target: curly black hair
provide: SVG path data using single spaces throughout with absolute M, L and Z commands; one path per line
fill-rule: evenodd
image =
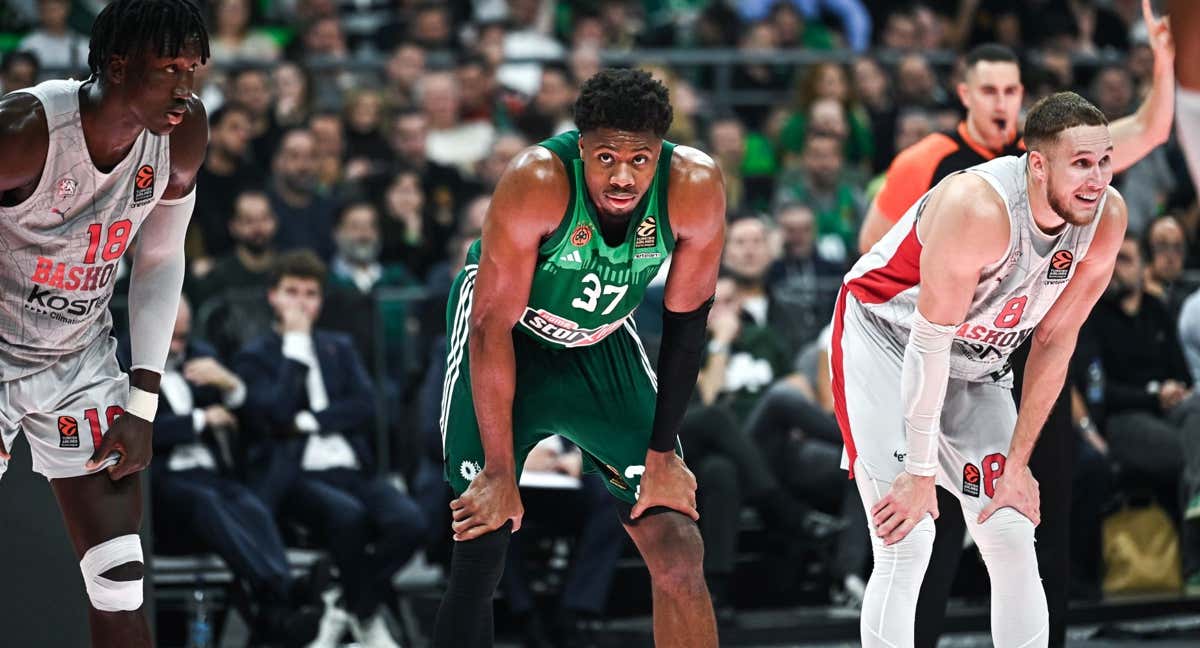
M 630 69 L 605 69 L 590 77 L 583 85 L 574 107 L 574 120 L 581 133 L 603 128 L 632 132 L 652 132 L 659 138 L 664 137 L 672 123 L 673 113 L 667 88 L 645 71 Z
M 194 0 L 114 0 L 101 11 L 92 26 L 88 62 L 92 74 L 100 79 L 111 56 L 137 54 L 143 51 L 149 51 L 163 57 L 176 57 L 190 40 L 198 45 L 202 65 L 210 56 L 208 34 L 203 14 Z

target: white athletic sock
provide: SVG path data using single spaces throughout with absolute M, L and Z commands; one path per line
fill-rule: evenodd
M 1176 87 L 1176 131 L 1189 168 L 1194 186 L 1200 188 L 1200 90 L 1194 90 Z
M 877 535 L 869 512 L 874 505 L 887 494 L 892 483 L 872 479 L 859 458 L 854 465 L 855 481 L 863 501 L 868 520 L 874 557 L 874 567 L 865 592 L 860 621 L 861 642 L 864 648 L 911 648 L 914 644 L 914 627 L 916 607 L 922 581 L 931 555 L 935 534 L 934 520 L 927 513 L 904 539 L 893 545 L 887 547 Z
M 1028 518 L 1011 508 L 1000 508 L 982 525 L 977 524 L 972 513 L 964 511 L 968 530 L 979 549 L 987 567 L 991 583 L 991 623 L 993 642 L 996 648 L 1039 648 L 1048 646 L 1048 610 L 1045 594 L 1039 574 L 1035 546 L 1034 525 Z

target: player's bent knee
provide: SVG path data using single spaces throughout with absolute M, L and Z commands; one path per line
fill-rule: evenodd
M 936 528 L 932 516 L 926 514 L 903 539 L 891 545 L 885 545 L 882 539 L 872 534 L 874 549 L 875 567 L 876 573 L 910 573 L 923 576 L 931 556 L 936 532 Z
M 700 535 L 694 524 L 688 521 L 679 525 L 675 533 L 666 533 L 659 537 L 644 557 L 655 586 L 662 590 L 684 592 L 704 587 L 703 571 L 704 549 Z
M 989 553 L 994 553 L 1010 556 L 1022 554 L 1035 555 L 1035 526 L 1026 516 L 1011 508 L 1003 508 L 996 511 L 973 535 L 977 545 L 986 559 Z
M 139 535 L 129 534 L 114 538 L 91 548 L 87 551 L 80 562 L 81 570 L 88 595 L 92 605 L 96 610 L 107 612 L 131 611 L 139 609 L 143 602 L 143 577 L 132 580 L 113 580 L 103 575 L 117 567 L 131 563 L 142 564 L 143 556 Z

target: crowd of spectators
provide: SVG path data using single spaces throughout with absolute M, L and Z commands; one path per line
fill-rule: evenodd
M 214 473 L 183 489 L 180 478 L 156 480 L 156 501 L 225 499 L 220 514 L 195 504 L 194 525 L 219 514 L 255 530 L 251 537 L 207 539 L 276 608 L 292 597 L 289 577 L 274 563 L 280 538 L 259 525 L 264 514 L 301 524 L 338 564 L 351 630 L 382 642 L 377 612 L 387 584 L 371 579 L 398 569 L 420 546 L 436 557 L 449 531 L 437 428 L 447 292 L 486 216 L 489 196 L 509 161 L 524 147 L 573 127 L 571 107 L 582 81 L 613 59 L 644 67 L 669 87 L 676 116 L 667 139 L 707 151 L 725 172 L 730 226 L 705 362 L 683 438 L 697 437 L 702 521 L 710 548 L 710 584 L 724 606 L 736 536 L 743 505 L 758 512 L 766 526 L 821 542 L 840 537 L 834 592 L 852 602 L 868 568 L 862 508 L 837 467 L 841 441 L 833 419 L 824 348 L 840 277 L 859 255 L 858 230 L 895 154 L 933 131 L 956 128 L 963 114 L 957 97 L 963 51 L 993 41 L 1019 52 L 1026 107 L 1050 92 L 1074 88 L 1115 118 L 1132 113 L 1152 83 L 1153 58 L 1138 0 L 930 0 L 903 3 L 878 0 L 456 0 L 209 0 L 212 58 L 197 74 L 197 91 L 209 112 L 211 139 L 188 240 L 188 324 L 176 332 L 191 342 L 174 351 L 177 396 L 163 386 L 177 433 L 162 435 L 157 463 L 166 471 Z M 1074 370 L 1082 445 L 1103 463 L 1143 477 L 1179 515 L 1189 576 L 1200 586 L 1200 546 L 1183 520 L 1200 518 L 1197 404 L 1190 387 L 1200 375 L 1200 297 L 1191 295 L 1200 212 L 1177 147 L 1172 140 L 1113 180 L 1130 204 L 1130 232 L 1109 292 L 1089 321 Z M 0 32 L 6 32 L 0 91 L 7 92 L 52 76 L 84 75 L 87 28 L 101 0 L 10 0 L 0 12 Z M 724 51 L 726 62 L 691 64 L 657 60 L 653 52 Z M 659 290 L 637 314 L 653 352 Z M 601 614 L 594 591 L 576 596 L 578 612 Z M 509 580 L 517 607 L 530 607 L 520 574 Z M 814 57 L 806 66 L 775 61 L 798 49 Z M 234 443 L 216 444 L 216 430 L 236 431 Z M 239 565 L 248 546 L 263 564 Z M 550 472 L 571 472 L 561 461 L 545 461 Z M 608 528 L 588 532 L 625 543 Z

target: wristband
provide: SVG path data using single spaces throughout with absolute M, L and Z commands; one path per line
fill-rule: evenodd
M 131 387 L 125 410 L 125 414 L 131 414 L 146 421 L 150 422 L 154 421 L 158 405 L 158 394 L 145 391 L 135 387 Z

